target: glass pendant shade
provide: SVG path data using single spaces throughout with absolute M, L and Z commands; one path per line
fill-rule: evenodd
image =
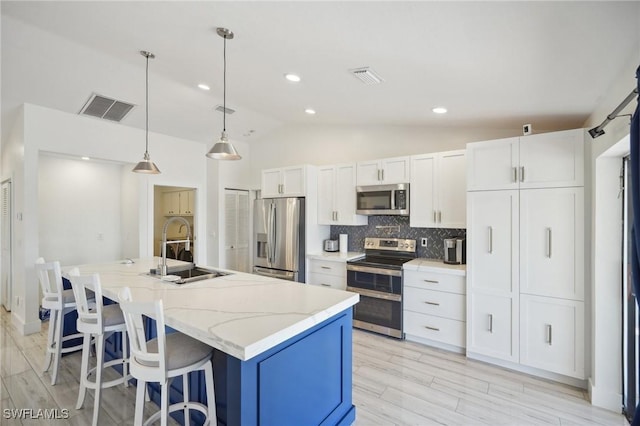
M 233 145 L 228 142 L 227 133 L 223 131 L 219 141 L 212 147 L 206 155 L 208 157 L 213 159 L 224 160 L 238 160 L 242 158 L 238 153 Z

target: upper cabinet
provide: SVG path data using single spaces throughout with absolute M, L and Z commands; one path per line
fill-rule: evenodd
M 365 225 L 369 222 L 367 216 L 360 215 L 356 215 L 356 167 L 354 162 L 349 164 L 344 164 L 318 167 L 318 223 L 324 225 Z
M 163 193 L 163 212 L 165 216 L 184 215 L 194 215 L 194 204 L 195 192 L 192 190 L 185 190 L 183 191 L 175 191 Z
M 467 144 L 467 158 L 468 164 L 467 191 L 484 190 L 517 189 L 582 186 L 584 182 L 584 129 L 571 130 Z
M 261 194 L 263 198 L 294 197 L 304 197 L 306 194 L 306 166 L 295 166 L 273 169 L 267 169 L 262 171 L 261 188 Z
M 357 163 L 357 185 L 361 186 L 383 184 L 387 184 L 406 183 L 410 181 L 410 157 L 397 157 L 379 160 L 363 161 Z
M 412 156 L 411 159 L 410 202 L 411 207 L 410 222 L 410 227 L 447 228 L 466 228 L 466 167 L 465 150 L 453 151 Z

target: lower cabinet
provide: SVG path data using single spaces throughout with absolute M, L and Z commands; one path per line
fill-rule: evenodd
M 518 346 L 519 335 L 518 326 L 518 318 L 514 311 L 516 307 L 512 297 L 506 296 L 482 293 L 475 290 L 468 299 L 469 307 L 468 333 L 469 337 L 467 351 L 505 360 L 515 362 L 519 361 Z
M 308 284 L 338 289 L 342 290 L 346 290 L 346 262 L 340 261 L 331 261 L 315 259 L 309 259 L 309 275 Z
M 459 270 L 453 273 L 445 268 L 434 268 L 430 271 L 421 271 L 405 269 L 403 277 L 403 327 L 406 339 L 454 350 L 461 351 L 465 348 L 466 340 L 466 313 L 465 278 Z
M 520 304 L 521 325 L 520 344 L 520 360 L 521 364 L 573 377 L 584 378 L 584 302 L 546 297 L 526 295 L 521 295 Z

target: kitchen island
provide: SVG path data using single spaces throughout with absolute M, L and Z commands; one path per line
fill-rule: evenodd
M 213 362 L 214 368 L 218 423 L 227 425 L 350 424 L 355 420 L 355 408 L 352 403 L 352 306 L 360 300 L 357 294 L 312 286 L 261 276 L 231 271 L 226 276 L 180 285 L 144 275 L 160 262 L 157 258 L 134 259 L 133 263 L 116 262 L 78 266 L 81 274 L 99 273 L 104 295 L 115 302 L 122 287 L 131 288 L 133 300 L 140 301 L 163 300 L 166 325 L 206 343 L 216 349 Z M 191 390 L 202 393 L 204 388 L 192 377 Z M 179 382 L 173 392 L 176 399 L 181 398 Z M 184 263 L 167 259 L 169 267 Z

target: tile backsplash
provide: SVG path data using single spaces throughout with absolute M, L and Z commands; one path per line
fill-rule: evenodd
M 415 239 L 417 242 L 417 256 L 423 258 L 444 259 L 444 239 L 460 236 L 466 236 L 466 229 L 413 228 L 409 226 L 409 217 L 403 216 L 369 216 L 369 225 L 359 226 L 352 226 L 332 225 L 330 228 L 330 238 L 338 240 L 340 234 L 348 234 L 348 251 L 364 251 L 364 241 L 365 237 L 394 238 Z M 427 247 L 421 247 L 420 240 L 427 237 Z

